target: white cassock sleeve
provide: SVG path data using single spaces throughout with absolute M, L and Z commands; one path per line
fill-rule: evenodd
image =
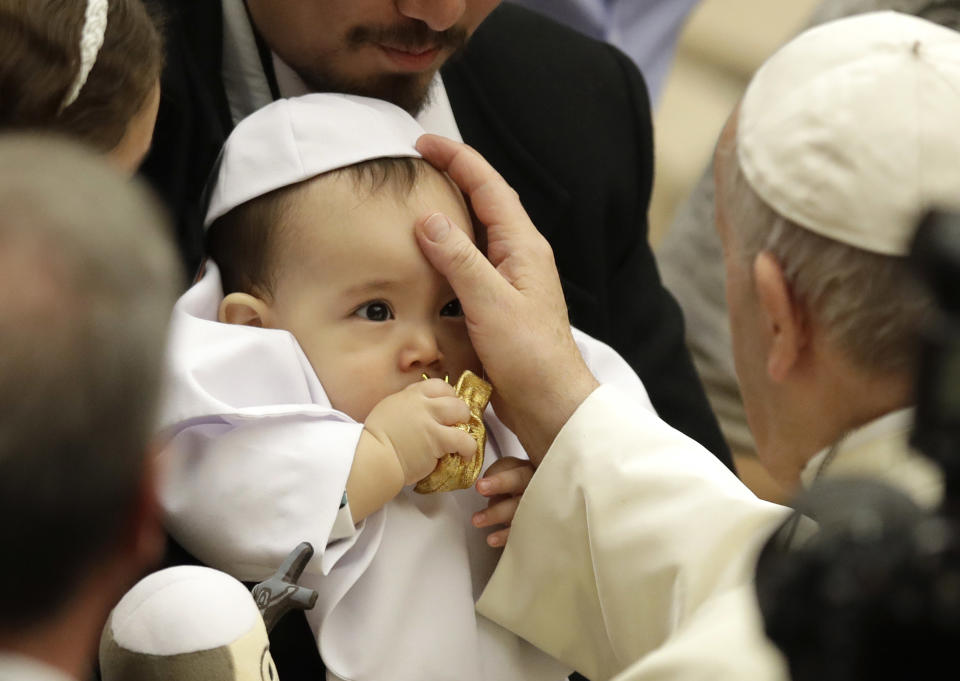
M 507 546 L 478 604 L 478 611 L 595 681 L 607 680 L 658 648 L 716 598 L 752 582 L 755 557 L 760 546 L 789 510 L 758 499 L 709 452 L 659 419 L 651 409 L 638 408 L 635 400 L 613 386 L 604 385 L 588 397 L 561 430 L 527 489 L 516 514 Z

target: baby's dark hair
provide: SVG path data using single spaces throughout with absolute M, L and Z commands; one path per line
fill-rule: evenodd
M 91 71 L 76 100 L 61 111 L 62 106 L 78 72 L 80 61 L 80 43 L 87 3 L 79 0 L 0 0 L 0 130 L 40 130 L 61 132 L 90 144 L 101 151 L 110 151 L 123 139 L 129 122 L 143 107 L 162 71 L 164 50 L 157 19 L 142 0 L 109 0 L 104 41 Z
M 294 205 L 295 197 L 315 177 L 300 183 L 275 190 L 238 206 L 213 222 L 206 235 L 206 252 L 219 267 L 224 293 L 241 292 L 269 298 L 273 292 L 280 235 Z M 318 177 L 330 177 L 346 173 L 360 191 L 366 192 L 368 197 L 386 188 L 400 201 L 412 190 L 424 171 L 427 162 L 418 158 L 400 157 L 396 158 L 378 158 L 331 171 Z

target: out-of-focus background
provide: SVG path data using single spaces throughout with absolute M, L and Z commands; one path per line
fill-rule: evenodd
M 701 0 L 690 15 L 681 33 L 674 61 L 655 109 L 656 173 L 650 216 L 650 240 L 656 246 L 668 228 L 678 204 L 686 198 L 712 154 L 713 146 L 726 118 L 741 95 L 750 76 L 765 58 L 804 27 L 812 11 L 821 0 Z
M 710 159 L 716 139 L 727 117 L 741 96 L 751 75 L 771 53 L 805 27 L 819 0 L 701 0 L 694 8 L 680 34 L 675 57 L 655 107 L 655 182 L 649 217 L 651 242 L 655 248 L 669 229 L 677 209 L 687 198 Z M 744 450 L 742 444 L 732 443 L 738 474 L 760 497 L 783 502 L 790 496 L 771 479 L 752 450 Z

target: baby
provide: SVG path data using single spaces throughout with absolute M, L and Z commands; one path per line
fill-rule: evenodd
M 203 277 L 175 307 L 163 421 L 171 438 L 162 456 L 166 465 L 162 498 L 171 534 L 200 560 L 244 580 L 263 579 L 300 541 L 311 541 L 317 552 L 300 581 L 320 594 L 317 606 L 307 614 L 330 678 L 359 681 L 528 680 L 560 681 L 570 670 L 474 612 L 474 603 L 499 557 L 470 519 L 485 503 L 473 490 L 419 496 L 410 489 L 448 452 L 473 457 L 475 440 L 454 426 L 469 419 L 468 409 L 441 378 L 455 379 L 466 369 L 483 373 L 469 340 L 461 308 L 451 289 L 419 251 L 413 224 L 440 210 L 468 231 L 472 221 L 462 196 L 449 179 L 422 160 L 413 146 L 423 130 L 408 114 L 390 104 L 358 97 L 317 94 L 271 104 L 238 125 L 224 148 L 208 214 L 211 261 Z M 649 405 L 641 384 L 625 362 L 607 346 L 575 332 L 581 350 L 600 381 L 613 382 Z M 488 408 L 486 466 L 505 457 L 526 458 L 517 440 Z

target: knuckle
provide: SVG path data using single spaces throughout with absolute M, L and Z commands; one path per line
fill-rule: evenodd
M 459 270 L 464 270 L 473 269 L 476 265 L 479 253 L 474 246 L 465 239 L 457 244 L 450 255 L 450 263 L 453 268 Z
M 548 240 L 543 235 L 538 232 L 537 249 L 541 257 L 554 261 L 554 252 L 552 247 Z

